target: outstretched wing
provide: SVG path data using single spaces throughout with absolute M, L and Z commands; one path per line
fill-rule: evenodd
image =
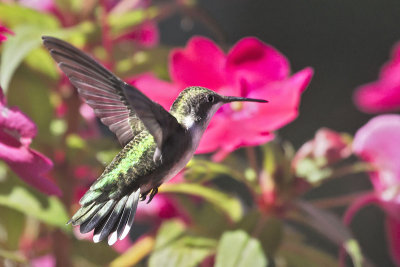
M 77 88 L 79 93 L 85 100 L 87 104 L 93 108 L 97 117 L 115 133 L 122 146 L 125 146 L 132 138 L 146 127 L 148 131 L 152 134 L 160 152 L 164 142 L 176 127 L 181 127 L 175 118 L 161 106 L 151 100 L 137 89 L 124 82 L 85 53 L 66 42 L 53 37 L 42 36 L 44 44 L 61 69 L 68 77 L 72 84 Z

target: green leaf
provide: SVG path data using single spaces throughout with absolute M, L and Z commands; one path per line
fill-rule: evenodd
M 33 190 L 25 186 L 16 178 L 9 177 L 6 181 L 0 182 L 0 205 L 13 209 L 36 218 L 45 223 L 64 229 L 69 229 L 66 225 L 68 218 L 65 208 L 58 198 L 54 197 L 48 197 Z
M 146 20 L 154 19 L 159 13 L 159 9 L 155 6 L 145 9 L 137 9 L 123 13 L 124 14 L 118 13 L 111 13 L 108 17 L 108 21 L 113 33 L 119 33 L 119 32 L 127 29 L 131 29 L 135 26 L 138 25 Z
M 320 183 L 326 179 L 331 177 L 333 173 L 333 169 L 328 167 L 323 167 L 315 160 L 308 158 L 304 158 L 299 161 L 296 166 L 295 172 L 297 177 L 300 177 L 306 180 L 310 183 L 314 185 L 319 185 Z
M 74 256 L 83 258 L 97 266 L 104 266 L 112 260 L 118 256 L 118 254 L 112 247 L 108 246 L 106 242 L 95 244 L 93 242 L 84 240 L 75 240 L 73 247 L 73 254 Z
M 244 182 L 245 178 L 241 172 L 235 170 L 230 166 L 219 163 L 212 162 L 208 160 L 204 160 L 195 158 L 193 158 L 189 163 L 185 172 L 185 177 L 188 181 L 200 183 L 203 183 L 219 176 L 228 176 L 240 182 Z
M 84 35 L 94 30 L 94 27 L 92 23 L 84 22 L 74 27 L 65 29 L 54 29 L 48 25 L 40 26 L 28 23 L 28 24 L 19 26 L 13 29 L 15 35 L 10 37 L 3 45 L 3 49 L 2 54 L 0 70 L 0 84 L 5 92 L 6 92 L 16 69 L 28 54 L 41 46 L 42 42 L 41 36 L 46 35 L 55 36 L 61 38 L 67 38 L 79 41 L 85 40 Z M 43 72 L 50 72 L 47 74 L 56 78 L 55 68 L 56 64 L 52 63 L 50 57 L 43 54 L 47 51 L 35 52 L 27 58 L 29 64 L 32 66 L 34 60 L 34 68 L 35 68 Z M 42 66 L 38 67 L 38 61 L 41 61 Z
M 359 267 L 363 266 L 364 259 L 359 245 L 352 235 L 349 229 L 333 214 L 325 210 L 320 209 L 306 202 L 302 201 L 297 201 L 296 204 L 297 208 L 303 212 L 307 216 L 299 218 L 300 221 L 309 225 L 320 233 L 339 246 L 343 245 L 347 252 L 349 254 L 353 261 L 354 266 Z
M 292 188 L 292 184 L 294 177 L 291 171 L 291 162 L 293 155 L 293 148 L 291 144 L 286 142 L 284 143 L 280 143 L 276 141 L 272 141 L 263 146 L 264 157 L 263 158 L 263 170 L 266 174 L 262 175 L 261 179 L 273 179 L 272 183 L 277 187 L 279 191 L 286 192 Z M 266 185 L 272 182 L 270 181 L 265 181 Z
M 23 263 L 27 263 L 27 260 L 23 254 L 22 256 L 22 253 L 18 251 L 8 251 L 1 248 L 0 249 L 0 260 L 1 258 L 6 259 L 8 259 L 15 262 Z M 20 265 L 15 265 L 11 264 L 11 266 L 18 266 Z
M 241 205 L 239 200 L 226 194 L 216 190 L 197 184 L 178 183 L 180 184 L 165 184 L 161 186 L 159 192 L 168 193 L 179 193 L 188 194 L 200 197 L 213 204 L 227 215 L 234 222 L 239 220 L 242 216 L 242 210 Z
M 188 215 L 192 222 L 191 226 L 191 230 L 201 235 L 209 237 L 219 238 L 226 228 L 231 227 L 231 223 L 225 214 L 221 212 L 216 206 L 208 202 L 200 203 L 196 202 L 191 199 L 184 196 L 178 197 L 179 205 L 184 209 L 184 213 Z
M 192 267 L 196 266 L 209 255 L 212 253 L 216 246 L 216 240 L 199 236 L 190 235 L 185 231 L 185 227 L 183 223 L 176 220 L 165 222 L 159 229 L 157 236 L 154 250 L 150 257 L 149 262 L 149 267 L 167 266 L 180 267 Z
M 50 77 L 56 81 L 59 77 L 59 73 L 57 70 L 56 66 L 57 66 L 47 50 L 40 48 L 41 49 L 36 49 L 32 51 L 32 52 L 28 54 L 25 60 L 29 67 L 42 73 Z
M 141 260 L 149 255 L 152 250 L 153 250 L 155 241 L 153 237 L 151 236 L 147 236 L 142 238 L 136 242 L 126 251 L 121 255 L 112 261 L 109 266 L 111 267 L 128 266 L 137 266 L 137 265 Z
M 15 76 L 10 86 L 7 96 L 9 106 L 17 106 L 34 121 L 38 129 L 38 134 L 34 140 L 34 144 L 41 143 L 48 145 L 52 145 L 52 136 L 50 133 L 50 123 L 54 115 L 53 108 L 50 102 L 50 93 L 48 84 L 44 78 L 24 66 L 21 66 Z
M 1 207 L 0 205 L 0 214 L 3 214 L 0 218 L 0 226 L 4 228 L 4 236 L 0 234 L 0 243 L 5 243 L 4 247 L 8 249 L 14 250 L 19 248 L 19 241 L 25 225 L 25 216 L 21 213 L 9 208 Z
M 14 31 L 17 26 L 24 24 L 24 25 L 39 26 L 42 28 L 52 29 L 54 30 L 59 27 L 59 23 L 56 17 L 51 14 L 41 12 L 31 9 L 25 7 L 21 5 L 13 4 L 8 4 L 0 3 L 0 17 L 3 23 L 9 26 Z
M 238 224 L 235 228 L 245 230 L 249 235 L 256 236 L 260 242 L 262 246 L 264 253 L 269 257 L 273 257 L 280 245 L 282 241 L 284 233 L 283 232 L 283 224 L 281 220 L 272 216 L 266 216 L 261 214 L 257 209 L 246 214 L 243 218 Z
M 300 240 L 292 239 L 289 235 L 284 243 L 283 242 L 276 258 L 280 262 L 284 262 L 285 266 L 300 267 L 318 267 L 322 266 L 327 267 L 335 267 L 339 265 L 336 259 L 329 254 L 325 252 L 311 246 L 307 245 L 305 240 Z
M 4 43 L 1 61 L 0 73 L 1 75 L 0 80 L 0 84 L 6 94 L 10 82 L 13 75 L 15 71 L 26 55 L 34 49 L 38 48 L 41 43 L 41 36 L 43 33 L 43 29 L 36 26 L 30 25 L 22 26 L 15 29 L 15 36 L 12 36 Z
M 250 266 L 255 267 L 266 267 L 268 262 L 266 257 L 263 252 L 262 247 L 260 243 L 257 239 L 250 237 L 249 234 L 242 230 L 238 230 L 234 231 L 230 231 L 223 234 L 220 241 L 217 250 L 215 267 L 223 267 L 227 266 L 234 267 L 246 267 Z

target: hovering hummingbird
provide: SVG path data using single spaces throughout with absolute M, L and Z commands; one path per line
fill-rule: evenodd
M 157 193 L 160 185 L 172 178 L 188 163 L 198 146 L 201 138 L 215 112 L 224 104 L 236 101 L 268 102 L 264 100 L 220 95 L 211 90 L 197 86 L 189 87 L 182 91 L 174 102 L 169 112 L 147 97 L 136 88 L 124 82 L 88 55 L 66 42 L 53 37 L 42 36 L 44 45 L 88 105 L 92 107 L 97 117 L 115 133 L 123 148 L 106 168 L 101 175 L 79 201 L 81 207 L 68 222 L 75 226 L 80 225 L 80 233 L 88 233 L 94 229 L 93 241 L 97 243 L 108 237 L 108 244 L 112 246 L 118 239 L 122 240 L 129 232 L 132 226 L 139 199 L 144 201 L 149 194 L 148 204 Z

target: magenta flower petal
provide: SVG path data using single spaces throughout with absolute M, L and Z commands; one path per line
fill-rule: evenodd
M 225 65 L 226 60 L 223 51 L 218 48 L 211 40 L 201 37 L 193 37 L 188 43 L 185 49 L 174 49 L 171 53 L 169 67 L 171 77 L 173 82 L 182 86 L 182 87 L 193 86 L 202 86 L 214 90 L 226 84 Z
M 56 266 L 56 261 L 55 257 L 51 254 L 47 254 L 47 255 L 42 256 L 34 259 L 31 261 L 30 266 L 35 267 L 52 267 Z
M 50 180 L 45 177 L 45 175 L 53 166 L 51 160 L 38 152 L 29 148 L 32 138 L 36 135 L 37 131 L 36 125 L 32 121 L 32 120 L 15 107 L 11 108 L 4 106 L 5 100 L 2 92 L 0 88 L 0 159 L 5 161 L 16 174 L 27 183 L 35 187 L 45 193 L 50 194 L 61 195 L 60 189 Z
M 306 68 L 286 80 L 271 83 L 251 92 L 248 97 L 267 99 L 270 103 L 263 105 L 257 105 L 258 109 L 257 115 L 252 120 L 255 124 L 264 125 L 263 130 L 273 131 L 278 129 L 295 119 L 298 114 L 298 109 L 300 102 L 301 93 L 305 90 L 311 80 L 314 71 L 310 68 Z
M 400 83 L 396 84 L 388 83 L 384 81 L 379 81 L 377 82 L 371 83 L 363 86 L 357 89 L 354 95 L 354 101 L 357 107 L 362 111 L 368 113 L 380 113 L 385 112 L 396 111 L 400 110 Z
M 400 220 L 397 219 L 389 216 L 386 219 L 386 228 L 387 238 L 389 242 L 390 253 L 394 262 L 396 266 L 400 266 Z
M 377 170 L 370 173 L 370 177 L 383 207 L 388 212 L 393 216 L 400 219 L 400 158 L 400 115 L 380 115 L 370 120 L 368 123 L 358 130 L 354 138 L 353 147 L 353 151 L 364 160 L 372 164 Z
M 159 31 L 157 25 L 154 21 L 147 21 L 136 29 L 118 38 L 120 40 L 131 40 L 137 43 L 143 47 L 150 48 L 154 47 L 154 46 L 158 45 L 159 41 Z
M 368 113 L 376 113 L 394 111 L 400 110 L 400 43 L 393 49 L 392 58 L 388 63 L 387 62 L 381 70 L 379 80 L 359 87 L 356 90 L 354 94 L 354 101 L 357 107 L 361 110 Z
M 0 105 L 0 126 L 5 127 L 2 129 L 6 129 L 7 133 L 21 140 L 21 142 L 29 144 L 31 139 L 36 136 L 37 130 L 36 126 L 31 119 L 24 114 L 16 107 L 10 108 L 5 107 Z
M 265 99 L 269 100 L 269 104 L 238 102 L 225 105 L 216 113 L 204 135 L 196 152 L 205 153 L 217 150 L 218 154 L 214 158 L 219 160 L 232 151 L 242 146 L 257 145 L 270 141 L 274 136 L 271 132 L 280 128 L 297 117 L 301 94 L 309 84 L 313 73 L 312 68 L 307 68 L 289 77 L 289 64 L 286 58 L 273 48 L 254 38 L 245 38 L 238 42 L 226 56 L 211 40 L 200 37 L 195 37 L 190 40 L 185 48 L 172 50 L 169 64 L 172 84 L 158 80 L 151 76 L 138 77 L 133 83 L 147 95 L 168 109 L 181 90 L 188 86 L 202 86 L 207 87 L 223 95 L 238 96 Z
M 12 34 L 14 33 L 5 27 L 1 25 L 0 26 L 0 44 L 5 41 L 7 40 L 7 36 L 3 35 L 6 34 Z
M 48 171 L 52 169 L 53 165 L 50 159 L 36 151 L 29 149 L 29 157 L 25 158 L 23 162 L 16 162 L 6 161 L 12 170 L 22 179 L 27 183 L 32 186 L 36 188 L 42 192 L 49 195 L 54 195 L 61 196 L 62 193 L 58 186 L 51 180 L 45 176 Z
M 128 79 L 128 83 L 136 87 L 140 90 L 147 96 L 164 107 L 167 110 L 169 110 L 176 97 L 180 94 L 181 88 L 174 84 L 158 79 L 152 73 L 147 73 Z
M 248 37 L 241 40 L 231 49 L 227 57 L 227 72 L 231 73 L 235 80 L 237 82 L 244 78 L 250 85 L 260 85 L 265 84 L 271 81 L 276 81 L 285 79 L 289 75 L 290 69 L 289 63 L 283 55 L 270 46 L 253 37 Z

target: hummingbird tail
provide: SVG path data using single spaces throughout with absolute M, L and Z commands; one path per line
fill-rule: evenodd
M 113 245 L 118 239 L 121 240 L 126 237 L 130 230 L 131 229 L 139 200 L 140 194 L 140 189 L 136 190 L 129 195 L 126 195 L 119 200 L 113 199 L 99 203 L 95 201 L 89 204 L 83 206 L 79 209 L 68 223 L 72 223 L 73 226 L 80 225 L 80 233 L 88 233 L 94 229 L 93 241 L 96 243 L 102 241 L 108 236 L 108 244 Z

